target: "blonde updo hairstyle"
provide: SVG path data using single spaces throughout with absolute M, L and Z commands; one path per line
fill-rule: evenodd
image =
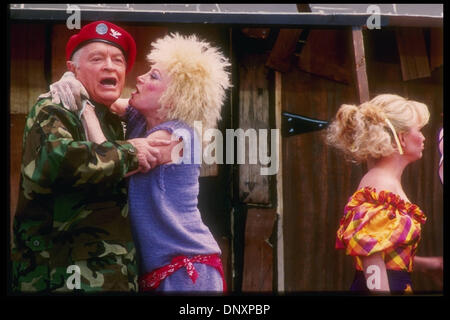
M 228 60 L 218 49 L 199 39 L 196 35 L 184 36 L 177 33 L 172 33 L 152 43 L 152 50 L 147 56 L 147 60 L 151 63 L 159 63 L 168 73 L 170 77 L 169 85 L 161 97 L 160 102 L 162 107 L 168 107 L 167 119 L 172 120 L 181 120 L 193 127 L 195 121 L 202 121 L 203 130 L 215 127 L 221 116 L 221 109 L 226 96 L 225 91 L 230 87 L 229 72 L 225 71 L 230 64 Z
M 370 101 L 364 103 L 359 106 L 345 104 L 340 107 L 335 118 L 328 128 L 326 138 L 328 143 L 340 150 L 348 157 L 355 162 L 360 162 L 372 159 L 377 159 L 391 154 L 396 151 L 400 152 L 395 135 L 406 132 L 413 126 L 417 124 L 420 127 L 425 126 L 428 122 L 430 115 L 427 106 L 422 103 L 406 99 L 400 96 L 392 94 L 382 94 L 377 96 Z

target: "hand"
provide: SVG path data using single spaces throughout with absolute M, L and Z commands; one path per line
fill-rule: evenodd
M 431 277 L 431 278 L 438 286 L 442 287 L 443 283 L 443 256 L 424 257 L 416 256 L 414 258 L 414 267 L 416 271 L 422 272 L 426 274 Z
M 119 98 L 121 99 L 118 99 L 111 105 L 110 110 L 113 113 L 121 117 L 125 115 L 128 104 L 129 99 Z
M 76 79 L 74 73 L 68 71 L 64 73 L 60 80 L 50 85 L 50 91 L 52 98 L 52 102 L 58 103 L 62 102 L 63 105 L 67 110 L 79 112 L 78 111 L 82 110 L 83 100 L 89 99 L 89 95 L 80 81 Z
M 133 171 L 128 172 L 125 176 L 125 178 L 126 178 L 137 173 L 141 172 L 139 168 Z
M 428 259 L 427 267 L 425 270 L 425 272 L 432 274 L 439 274 L 443 272 L 443 257 L 441 256 L 437 256 L 435 257 L 427 257 Z
M 443 270 L 443 257 L 441 256 L 424 257 L 422 256 L 415 256 L 414 259 L 414 269 L 417 271 L 429 273 L 442 272 Z
M 99 122 L 93 106 L 88 102 L 86 102 L 86 106 L 82 114 L 81 119 L 83 123 L 83 127 L 85 128 L 85 132 L 88 140 L 96 143 L 100 144 L 107 140 L 102 131 L 101 126 Z
M 443 258 L 442 256 L 440 257 L 431 257 L 429 258 L 428 267 L 425 271 L 431 278 L 436 285 L 442 288 L 443 284 Z
M 160 150 L 156 147 L 161 146 L 167 146 L 172 142 L 169 140 L 157 139 L 150 137 L 145 138 L 138 138 L 127 140 L 137 149 L 137 156 L 139 163 L 139 171 L 144 173 L 157 166 L 162 163 L 162 158 Z

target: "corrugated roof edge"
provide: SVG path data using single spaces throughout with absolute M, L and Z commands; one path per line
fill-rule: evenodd
M 275 25 L 292 27 L 312 25 L 319 26 L 364 26 L 371 15 L 367 14 L 343 13 L 344 14 L 335 13 L 331 14 L 321 13 L 230 13 L 209 12 L 207 13 L 193 12 L 165 11 L 137 10 L 129 11 L 108 9 L 102 9 L 101 12 L 106 12 L 110 15 L 107 19 L 115 21 L 158 24 L 163 23 L 195 23 L 200 24 L 251 25 L 266 26 Z M 432 16 L 380 14 L 380 27 L 394 26 L 427 27 L 443 27 L 443 17 Z M 65 21 L 71 14 L 62 9 L 42 9 L 20 8 L 10 8 L 10 20 L 32 20 Z M 87 10 L 81 9 L 83 21 L 94 21 L 99 19 L 99 10 Z

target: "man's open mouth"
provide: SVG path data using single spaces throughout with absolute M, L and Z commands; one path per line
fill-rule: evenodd
M 107 77 L 109 78 L 103 78 L 100 82 L 103 86 L 110 87 L 115 87 L 117 83 L 117 81 L 116 79 L 112 77 Z

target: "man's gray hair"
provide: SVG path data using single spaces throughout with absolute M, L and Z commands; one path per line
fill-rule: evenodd
M 83 47 L 80 47 L 82 48 L 76 50 L 73 54 L 71 60 L 75 67 L 78 68 L 79 66 L 80 55 L 82 50 L 83 50 Z

